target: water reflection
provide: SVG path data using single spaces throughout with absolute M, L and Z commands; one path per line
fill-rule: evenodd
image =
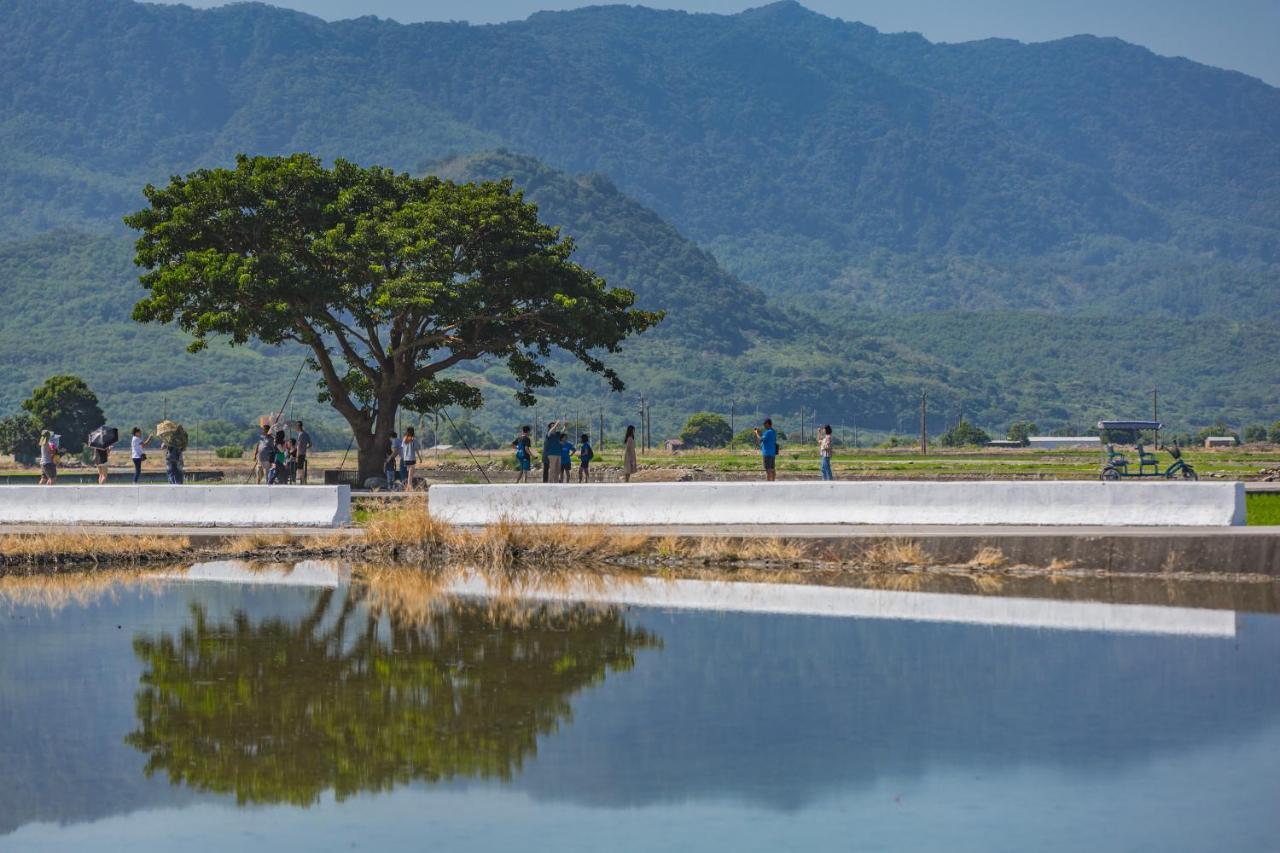
M 509 779 L 537 749 L 538 740 L 572 718 L 569 699 L 583 688 L 601 683 L 608 673 L 632 669 L 637 651 L 661 646 L 654 633 L 627 625 L 618 610 L 577 604 L 495 609 L 483 601 L 446 599 L 408 619 L 403 608 L 383 606 L 366 598 L 366 586 L 324 590 L 301 620 L 254 619 L 241 610 L 225 621 L 210 621 L 203 605 L 192 604 L 189 624 L 177 633 L 141 634 L 134 639 L 134 650 L 144 667 L 136 700 L 137 728 L 126 741 L 147 755 L 146 774 L 165 773 L 172 783 L 235 796 L 238 803 L 313 803 L 330 788 L 339 800 L 358 792 L 385 790 L 412 780 L 440 781 L 457 777 Z

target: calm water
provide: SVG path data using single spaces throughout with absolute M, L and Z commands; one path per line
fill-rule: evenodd
M 0 849 L 415 849 L 468 850 L 975 850 L 1274 851 L 1280 849 L 1280 616 L 1207 609 L 1135 607 L 918 593 L 846 593 L 829 616 L 743 611 L 816 607 L 768 588 L 678 588 L 734 610 L 685 609 L 671 593 L 638 587 L 631 600 L 668 596 L 661 607 L 553 602 L 503 603 L 395 587 L 370 588 L 340 580 L 330 587 L 205 582 L 123 587 L 108 595 L 18 596 L 0 604 Z M 331 583 L 323 571 L 293 579 Z

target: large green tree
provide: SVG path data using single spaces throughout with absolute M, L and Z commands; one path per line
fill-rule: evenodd
M 70 452 L 77 453 L 82 449 L 91 431 L 104 424 L 105 416 L 94 393 L 83 379 L 69 375 L 52 376 L 32 392 L 32 397 L 22 403 L 22 407 L 38 421 L 42 428 L 46 428 L 62 436 L 61 447 Z
M 713 448 L 725 447 L 734 437 L 729 423 L 720 415 L 707 412 L 698 412 L 689 417 L 681 432 L 681 439 L 690 446 Z
M 599 276 L 572 261 L 573 242 L 543 222 L 510 182 L 456 183 L 431 176 L 420 178 L 338 160 L 328 169 L 315 157 L 299 153 L 286 157 L 238 157 L 235 168 L 200 170 L 144 191 L 150 206 L 125 218 L 140 233 L 136 257 L 148 295 L 135 306 L 134 318 L 143 322 L 174 322 L 194 336 L 190 351 L 204 349 L 211 336 L 224 336 L 232 343 L 299 344 L 321 376 L 322 396 L 351 424 L 358 446 L 361 477 L 379 475 L 399 407 L 427 411 L 451 405 L 475 408 L 482 402 L 479 389 L 441 375 L 456 364 L 485 357 L 502 359 L 515 381 L 519 402 L 532 405 L 536 389 L 557 385 L 547 361 L 554 350 L 564 350 L 620 391 L 624 385 L 600 354 L 618 352 L 622 340 L 659 322 L 662 314 L 636 310 L 632 292 L 607 286 Z
M 41 427 L 39 421 L 30 414 L 17 414 L 0 419 L 0 452 L 12 454 L 17 462 L 26 465 L 33 464 L 39 452 L 39 435 Z

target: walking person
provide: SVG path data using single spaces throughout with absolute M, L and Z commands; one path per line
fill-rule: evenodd
M 179 435 L 175 433 L 169 435 L 168 439 L 162 442 L 166 467 L 167 483 L 175 485 L 182 485 L 184 481 L 183 452 L 179 444 Z
M 555 421 L 548 424 L 547 432 L 544 438 L 543 453 L 543 483 L 552 483 L 559 482 L 560 474 L 561 457 L 559 431 L 560 421 Z
M 822 480 L 829 481 L 834 480 L 831 467 L 832 447 L 832 428 L 830 424 L 826 424 L 821 428 L 818 439 Z
M 384 472 L 388 491 L 394 490 L 397 480 L 397 475 L 400 459 L 400 450 L 401 446 L 396 432 L 391 431 L 387 454 L 384 463 Z
M 95 447 L 91 448 L 93 452 L 93 463 L 97 470 L 98 477 L 97 481 L 99 485 L 106 484 L 108 478 L 109 468 L 109 455 L 114 446 L 114 444 L 106 447 Z
M 58 451 L 57 436 L 47 429 L 40 432 L 40 453 L 41 475 L 38 482 L 39 485 L 51 485 L 56 484 Z
M 272 438 L 269 424 L 263 424 L 255 453 L 255 469 L 256 483 L 261 485 L 265 477 L 269 486 L 274 450 L 274 442 Z
M 575 451 L 574 445 L 568 440 L 566 432 L 560 432 L 558 435 L 560 443 L 560 478 L 559 482 L 566 483 L 571 483 L 572 463 L 572 456 Z
M 771 482 L 776 480 L 776 459 L 778 452 L 777 436 L 770 418 L 766 418 L 763 422 L 763 430 L 756 428 L 753 432 L 760 451 L 767 481 Z
M 413 427 L 408 427 L 405 431 L 404 439 L 401 443 L 401 453 L 402 467 L 404 471 L 406 491 L 413 491 L 413 475 L 418 459 L 415 432 Z
M 296 462 L 296 472 L 300 477 L 302 485 L 307 485 L 308 479 L 308 457 L 314 441 L 304 427 L 303 422 L 299 420 L 297 424 L 298 434 L 296 440 L 297 445 Z
M 518 471 L 516 483 L 527 483 L 529 479 L 529 473 L 531 469 L 532 453 L 531 426 L 525 424 L 521 429 L 520 433 L 512 443 L 515 453 Z
M 144 440 L 140 427 L 135 426 L 131 432 L 131 460 L 134 468 L 133 483 L 136 484 L 140 482 L 142 463 L 147 459 L 145 448 L 152 438 L 152 434 L 148 434 Z
M 638 468 L 635 446 L 635 425 L 628 425 L 625 432 L 624 439 L 623 472 L 624 482 L 629 482 L 632 475 L 637 472 Z
M 594 456 L 594 452 L 590 444 L 588 433 L 580 435 L 580 445 L 578 451 L 579 458 L 578 479 L 579 483 L 590 483 L 590 463 Z

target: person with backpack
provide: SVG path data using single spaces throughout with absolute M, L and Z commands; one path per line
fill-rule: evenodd
M 171 434 L 162 444 L 166 468 L 167 483 L 175 485 L 182 485 L 184 481 L 183 451 L 179 443 L 178 434 Z
M 776 460 L 779 450 L 776 432 L 769 417 L 762 422 L 763 430 L 756 428 L 753 432 L 760 451 L 767 481 L 771 482 L 776 480 Z
M 564 431 L 558 434 L 560 445 L 560 478 L 559 482 L 566 483 L 571 482 L 572 466 L 572 456 L 575 451 L 573 444 L 567 440 L 567 435 Z
M 518 471 L 515 483 L 528 482 L 531 468 L 532 456 L 531 426 L 525 424 L 521 429 L 520 433 L 512 443 L 515 453 Z
M 590 444 L 588 433 L 580 435 L 580 445 L 578 451 L 579 460 L 578 479 L 579 483 L 590 483 L 590 463 L 594 456 L 594 452 Z

